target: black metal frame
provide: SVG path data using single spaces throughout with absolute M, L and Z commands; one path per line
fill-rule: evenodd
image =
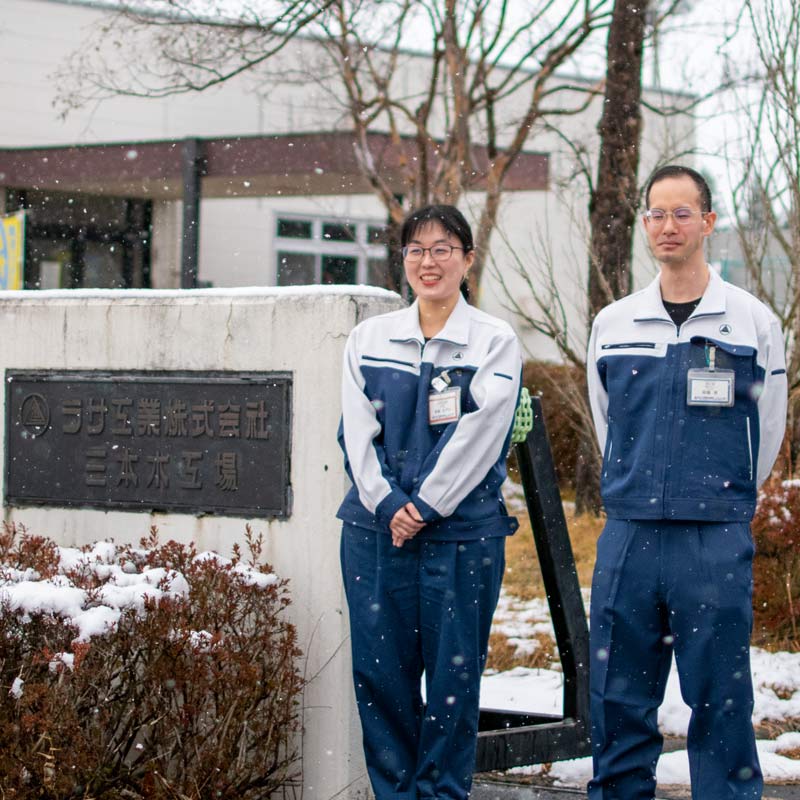
M 589 694 L 588 679 L 589 650 L 588 627 L 550 447 L 539 398 L 532 397 L 533 426 L 525 442 L 515 445 L 518 463 L 564 676 L 563 717 L 481 708 L 475 772 L 502 770 L 513 767 L 568 759 L 590 754 Z

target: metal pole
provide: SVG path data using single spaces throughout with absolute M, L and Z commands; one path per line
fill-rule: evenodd
M 181 289 L 197 288 L 201 185 L 201 179 L 205 172 L 205 159 L 203 155 L 202 142 L 194 137 L 184 141 L 182 149 L 183 208 L 181 274 Z

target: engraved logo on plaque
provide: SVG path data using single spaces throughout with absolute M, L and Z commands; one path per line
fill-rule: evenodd
M 39 394 L 28 394 L 22 402 L 20 409 L 20 422 L 26 430 L 31 436 L 40 436 L 45 433 L 49 426 L 50 418 L 50 412 L 48 404 L 43 396 Z

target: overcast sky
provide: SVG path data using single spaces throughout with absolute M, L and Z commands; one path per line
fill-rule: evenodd
M 698 108 L 696 141 L 699 152 L 695 162 L 713 181 L 721 202 L 729 188 L 732 171 L 736 172 L 736 158 L 741 152 L 742 116 L 735 113 L 737 98 L 730 92 L 715 91 L 723 79 L 726 68 L 744 73 L 754 65 L 756 51 L 747 15 L 736 21 L 742 0 L 683 0 L 687 11 L 673 16 L 662 27 L 657 50 L 657 65 L 653 46 L 648 47 L 643 77 L 646 86 L 652 87 L 657 80 L 666 89 L 681 90 L 698 95 L 714 94 Z M 569 68 L 587 76 L 601 76 L 604 70 L 605 34 L 598 37 Z M 265 11 L 273 0 L 182 0 L 195 10 L 206 8 L 215 16 L 224 8 L 235 14 L 237 9 L 247 8 Z M 520 21 L 530 18 L 532 0 L 511 0 L 510 7 L 512 16 Z M 409 35 L 404 43 L 413 49 L 424 49 L 428 39 L 419 27 L 409 26 Z M 557 20 L 574 0 L 555 0 L 550 9 L 550 19 Z M 140 4 L 163 9 L 165 0 L 139 0 Z M 376 20 L 379 16 L 380 0 L 373 0 Z M 787 5 L 798 0 L 779 0 Z M 111 6 L 115 0 L 103 0 Z M 538 5 L 545 4 L 545 0 L 538 0 Z
M 737 172 L 743 149 L 744 118 L 737 105 L 745 99 L 753 100 L 755 92 L 714 91 L 724 80 L 726 70 L 735 70 L 740 76 L 756 70 L 756 47 L 749 19 L 745 14 L 737 20 L 738 0 L 691 0 L 691 12 L 677 16 L 667 25 L 659 49 L 659 71 L 664 88 L 685 89 L 701 97 L 713 93 L 698 109 L 696 142 L 699 152 L 696 161 L 698 167 L 712 179 L 721 203 L 730 188 L 730 182 Z M 645 68 L 645 82 L 653 83 L 653 62 Z M 717 209 L 724 215 L 725 208 Z

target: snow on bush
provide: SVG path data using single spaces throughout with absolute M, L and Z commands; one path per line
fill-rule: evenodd
M 103 541 L 84 549 L 66 548 L 7 523 L 0 534 L 0 794 L 23 799 L 37 797 L 148 798 L 264 798 L 295 780 L 298 699 L 302 688 L 295 631 L 283 613 L 289 601 L 286 581 L 278 579 L 267 565 L 259 564 L 262 540 L 247 529 L 248 563 L 236 549 L 232 560 L 173 542 L 160 545 L 155 528 L 138 549 Z

